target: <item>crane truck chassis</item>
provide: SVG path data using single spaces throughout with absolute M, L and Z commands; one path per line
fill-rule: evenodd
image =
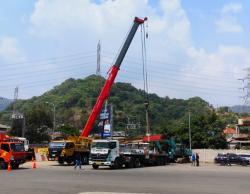
M 50 142 L 49 147 L 49 153 L 48 158 L 51 159 L 57 159 L 59 164 L 63 165 L 66 161 L 67 164 L 71 164 L 75 162 L 76 155 L 80 155 L 82 164 L 88 164 L 91 140 L 90 138 L 82 137 L 70 136 L 72 137 L 69 137 L 65 140 L 59 140 Z

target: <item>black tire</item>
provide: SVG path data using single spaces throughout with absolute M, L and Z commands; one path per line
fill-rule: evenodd
M 164 167 L 167 163 L 167 160 L 164 156 L 163 161 L 163 162 Z
M 67 159 L 66 162 L 69 166 L 70 165 L 73 163 L 73 160 L 71 159 Z
M 247 166 L 247 162 L 246 161 L 242 161 L 244 162 L 241 162 L 242 167 L 243 166 Z
M 0 161 L 0 169 L 7 169 L 7 165 L 8 167 L 7 163 L 3 162 L 5 161 Z
M 157 157 L 155 164 L 157 166 L 161 166 L 161 158 L 159 157 Z
M 99 167 L 99 165 L 94 164 L 92 165 L 93 169 L 98 169 Z
M 11 165 L 12 169 L 18 169 L 19 168 L 19 164 L 15 163 L 14 163 Z
M 114 162 L 114 166 L 113 167 L 114 169 L 118 169 L 122 167 L 121 166 L 120 162 L 118 158 L 116 158 Z
M 64 163 L 64 158 L 63 157 L 59 157 L 58 159 L 58 163 L 61 165 L 65 164 Z
M 226 162 L 222 161 L 221 160 L 220 165 L 225 166 L 226 164 Z
M 82 164 L 88 165 L 89 163 L 89 157 L 85 155 L 86 156 L 83 156 Z
M 130 162 L 125 163 L 125 167 L 128 168 L 133 168 L 134 166 L 133 160 L 128 161 Z
M 134 163 L 134 167 L 137 168 L 138 168 L 142 165 L 141 164 L 139 159 L 135 159 Z

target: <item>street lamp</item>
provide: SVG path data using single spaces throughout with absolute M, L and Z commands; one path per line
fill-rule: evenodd
M 191 141 L 191 121 L 190 123 L 191 119 L 190 110 L 189 113 L 189 146 L 191 151 L 192 147 L 191 144 L 192 146 Z
M 55 110 L 55 104 L 54 103 L 46 102 L 46 104 L 49 104 L 53 106 L 53 128 L 52 135 L 52 139 L 54 139 L 54 132 L 56 127 L 56 123 Z

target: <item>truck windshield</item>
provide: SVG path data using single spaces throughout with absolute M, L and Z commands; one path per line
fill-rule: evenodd
M 116 147 L 116 142 L 93 142 L 92 144 L 92 148 L 99 148 L 99 149 L 103 148 L 112 149 Z
M 50 142 L 49 147 L 52 148 L 64 148 L 66 144 L 65 142 Z
M 10 146 L 11 146 L 11 150 L 15 152 L 24 152 L 25 150 L 24 149 L 24 145 L 21 143 L 11 143 Z

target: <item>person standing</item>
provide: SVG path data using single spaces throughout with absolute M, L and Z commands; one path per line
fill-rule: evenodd
M 196 157 L 195 153 L 192 153 L 191 160 L 192 164 L 190 165 L 195 166 L 195 163 Z
M 198 168 L 199 164 L 199 155 L 200 154 L 196 153 L 196 165 Z

